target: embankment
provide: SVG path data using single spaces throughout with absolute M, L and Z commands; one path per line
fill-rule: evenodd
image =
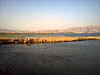
M 0 38 L 0 44 L 13 44 L 26 43 L 51 43 L 64 42 L 70 42 L 77 41 L 90 40 L 100 40 L 100 37 L 45 37 L 41 38 Z

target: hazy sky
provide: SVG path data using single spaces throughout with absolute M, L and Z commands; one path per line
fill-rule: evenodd
M 0 29 L 4 29 L 21 30 L 33 30 L 56 29 L 64 29 L 75 26 L 95 25 L 100 25 L 100 0 L 0 0 Z

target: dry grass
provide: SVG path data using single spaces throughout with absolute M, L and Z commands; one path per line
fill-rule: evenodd
M 53 43 L 57 42 L 55 43 L 60 42 L 68 42 L 77 41 L 90 40 L 100 40 L 100 37 L 50 37 L 36 38 L 31 38 L 33 39 L 29 38 L 23 38 L 25 39 L 21 38 L 17 39 L 4 37 L 5 38 L 1 37 L 0 38 L 0 44 L 6 44 L 10 43 L 8 44 L 12 43 L 16 44 L 17 43 Z

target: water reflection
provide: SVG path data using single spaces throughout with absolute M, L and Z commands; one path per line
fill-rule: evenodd
M 21 45 L 23 45 L 28 48 L 39 46 L 43 47 L 44 45 L 44 43 L 24 43 Z
M 95 41 L 83 41 L 77 42 L 59 43 L 42 43 L 36 44 L 38 43 L 30 44 L 16 44 L 0 45 L 0 75 L 72 75 L 77 74 L 75 75 L 80 74 L 89 75 L 100 74 L 99 69 L 100 71 L 100 66 L 99 68 L 100 62 L 100 58 L 99 60 L 100 54 L 100 41 L 96 40 L 98 41 L 93 40 Z

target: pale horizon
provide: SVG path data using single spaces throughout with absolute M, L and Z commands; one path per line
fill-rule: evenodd
M 45 29 L 33 30 L 28 30 L 16 29 L 12 29 L 2 28 L 3 30 L 13 30 L 26 31 L 37 31 L 50 30 L 61 30 L 73 28 L 81 27 L 94 26 L 100 26 L 100 25 L 85 25 L 83 26 L 77 26 L 69 27 L 61 29 L 62 28 L 58 29 Z M 0 29 L 1 29 L 1 28 L 0 28 Z
M 0 29 L 20 30 L 26 30 L 30 31 L 41 30 L 52 30 L 61 29 L 65 29 L 73 27 L 78 27 L 90 25 L 100 25 L 100 0 L 0 0 Z

